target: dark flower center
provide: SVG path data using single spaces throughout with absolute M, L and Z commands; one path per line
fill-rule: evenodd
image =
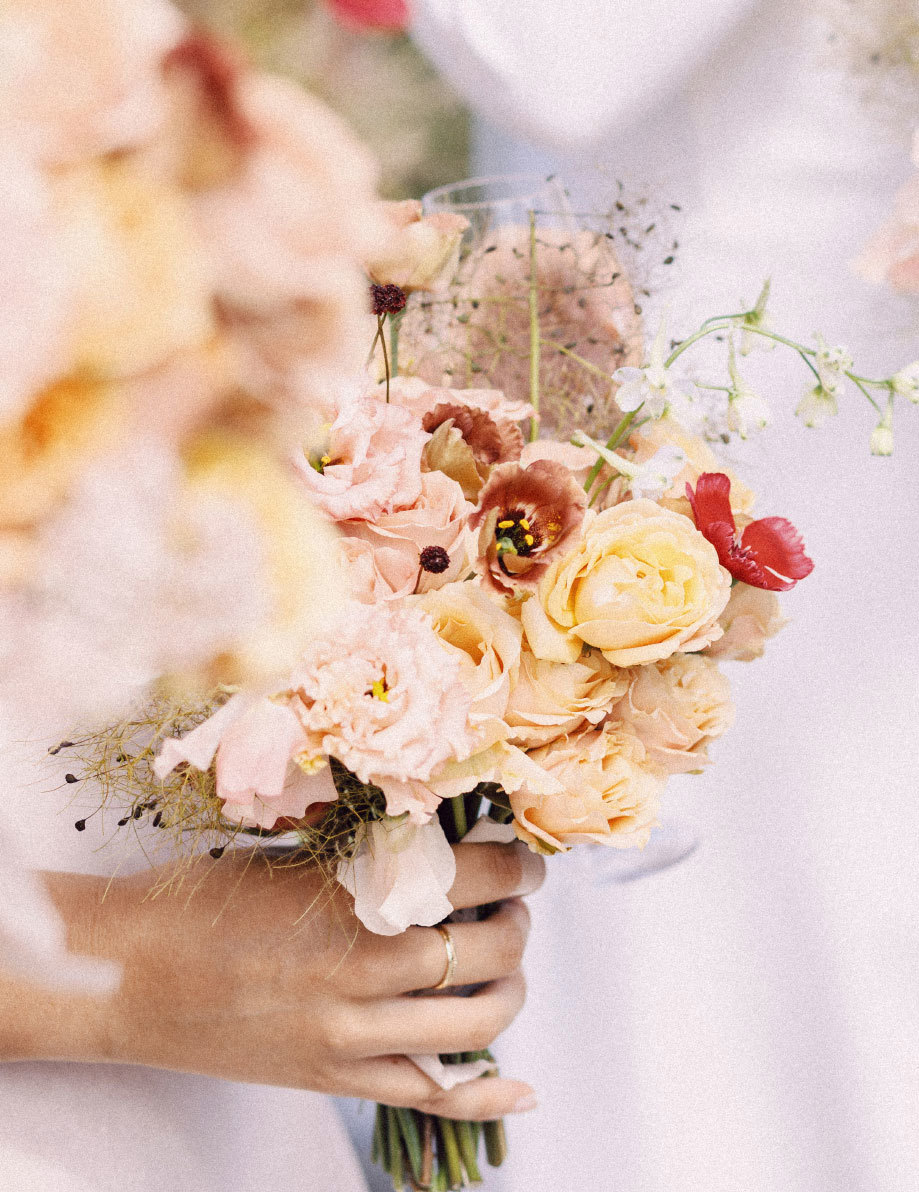
M 401 288 L 393 284 L 382 285 L 371 284 L 370 288 L 373 314 L 379 316 L 398 313 L 406 306 L 407 296 Z
M 531 556 L 542 546 L 542 536 L 534 520 L 530 520 L 522 510 L 512 510 L 504 513 L 496 523 L 495 533 L 499 554 L 510 553 L 526 557 Z
M 442 546 L 432 545 L 422 549 L 419 558 L 420 565 L 423 570 L 435 574 L 441 574 L 447 570 L 450 564 L 450 559 L 446 550 Z

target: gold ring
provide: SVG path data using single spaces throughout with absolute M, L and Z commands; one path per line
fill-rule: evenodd
M 448 927 L 440 923 L 436 928 L 443 940 L 446 954 L 446 966 L 444 974 L 440 982 L 431 988 L 435 990 L 444 989 L 452 983 L 457 963 L 457 955 L 453 939 Z

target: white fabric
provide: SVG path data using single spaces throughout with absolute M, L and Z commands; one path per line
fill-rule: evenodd
M 0 1187 L 6 1192 L 320 1192 L 363 1192 L 366 1184 L 332 1101 L 316 1093 L 251 1085 L 136 1067 L 22 1063 L 0 1065 Z M 146 864 L 131 831 L 116 832 L 113 813 L 90 816 L 85 832 L 74 831 L 74 821 L 98 809 L 98 798 L 88 792 L 73 802 L 64 774 L 79 767 L 66 750 L 55 761 L 26 772 L 22 762 L 17 785 L 4 791 L 5 811 L 20 828 L 26 860 L 36 867 L 107 874 L 127 872 Z M 19 754 L 40 759 L 47 745 L 33 739 L 21 741 Z M 264 1047 L 284 1048 L 285 1040 L 265 1037 Z
M 790 415 L 803 386 L 801 366 L 774 353 L 765 360 L 779 423 L 748 449 L 743 467 L 760 494 L 759 512 L 789 516 L 802 530 L 817 570 L 784 601 L 792 622 L 759 663 L 732 668 L 739 717 L 706 776 L 673 782 L 664 812 L 695 824 L 702 841 L 682 866 L 627 885 L 593 888 L 576 853 L 550 860 L 548 884 L 532 901 L 527 1007 L 497 1049 L 503 1073 L 533 1080 L 542 1109 L 509 1124 L 511 1158 L 494 1186 L 512 1192 L 582 1189 L 633 1192 L 913 1192 L 919 1184 L 919 948 L 919 730 L 916 538 L 919 530 L 919 411 L 903 408 L 892 460 L 870 459 L 866 449 L 874 414 L 857 392 L 847 392 L 839 419 L 819 431 L 804 431 Z M 682 200 L 690 212 L 668 300 L 675 325 L 753 301 L 764 276 L 772 274 L 776 320 L 805 337 L 820 328 L 831 342 L 846 342 L 871 376 L 919 356 L 919 303 L 891 298 L 851 276 L 847 263 L 886 212 L 893 190 L 909 171 L 907 135 L 900 145 L 860 103 L 856 85 L 827 65 L 833 49 L 794 2 L 763 4 L 659 107 L 580 156 L 535 152 L 485 127 L 480 131 L 478 173 L 534 165 L 597 188 L 597 165 L 617 176 L 662 180 L 661 201 Z M 565 0 L 502 0 L 502 20 L 525 40 L 529 15 L 551 7 L 561 28 L 578 23 L 581 5 Z M 696 4 L 672 3 L 673 22 L 696 23 Z M 480 109 L 500 118 L 504 101 L 482 89 Z M 661 44 L 646 26 L 644 62 L 653 66 Z M 625 22 L 641 21 L 644 4 L 615 5 Z M 610 69 L 601 84 L 617 92 L 621 79 Z M 615 53 L 612 24 L 602 47 Z

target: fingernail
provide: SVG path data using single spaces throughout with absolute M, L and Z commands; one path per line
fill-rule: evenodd
M 539 889 L 544 879 L 545 871 L 545 863 L 543 858 L 530 850 L 526 845 L 521 843 L 516 846 L 521 864 L 521 876 L 520 881 L 512 896 L 518 897 L 528 895 Z
M 523 1113 L 531 1111 L 538 1107 L 538 1101 L 536 1096 L 532 1093 L 521 1098 L 513 1105 L 509 1111 L 512 1114 Z

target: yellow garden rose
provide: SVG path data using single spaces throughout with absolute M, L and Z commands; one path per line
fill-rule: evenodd
M 560 662 L 576 661 L 584 643 L 596 647 L 614 666 L 634 666 L 666 658 L 675 652 L 700 650 L 722 634 L 718 619 L 730 596 L 731 577 L 719 564 L 717 552 L 689 519 L 644 499 L 626 502 L 602 512 L 586 524 L 576 549 L 552 563 L 535 596 L 523 604 L 522 619 L 531 650 L 539 657 Z
M 512 690 L 504 719 L 511 729 L 510 742 L 525 748 L 533 748 L 547 744 L 558 737 L 572 732 L 586 723 L 595 725 L 602 721 L 615 703 L 627 692 L 630 679 L 629 671 L 613 666 L 597 653 L 589 651 L 576 663 L 560 663 L 537 658 L 529 649 L 522 652 L 519 677 Z
M 643 743 L 633 733 L 619 724 L 605 730 L 589 730 L 563 737 L 529 754 L 529 758 L 560 783 L 560 793 L 538 795 L 526 784 L 510 796 L 518 838 L 536 847 L 548 846 L 549 851 L 591 841 L 618 848 L 643 847 L 657 821 L 659 796 L 663 786 L 663 775 L 651 765 Z

